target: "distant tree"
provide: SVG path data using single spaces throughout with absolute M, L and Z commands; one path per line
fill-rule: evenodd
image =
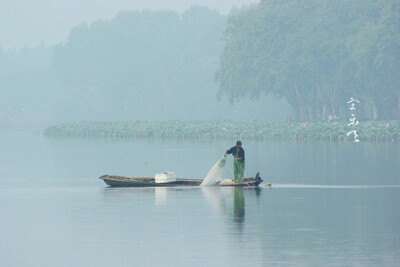
M 212 112 L 211 102 L 215 99 L 216 84 L 213 80 L 213 75 L 218 66 L 218 58 L 223 46 L 221 38 L 226 22 L 225 17 L 208 8 L 194 7 L 180 14 L 171 11 L 153 12 L 148 11 L 138 12 L 122 12 L 112 21 L 97 21 L 89 26 L 82 25 L 73 29 L 68 41 L 55 49 L 55 69 L 66 88 L 65 95 L 75 99 L 75 105 L 80 112 L 107 119 L 116 118 L 137 118 L 144 119 L 155 118 L 154 114 L 159 113 L 158 118 L 184 117 L 182 110 L 189 110 L 198 114 Z
M 363 9 L 361 14 L 372 14 L 368 19 L 361 22 L 357 34 L 349 37 L 347 45 L 351 56 L 351 63 L 356 70 L 348 80 L 353 82 L 356 95 L 365 101 L 369 102 L 372 107 L 372 119 L 385 119 L 400 118 L 400 1 L 379 1 L 375 4 Z
M 394 0 L 390 1 L 319 1 L 269 0 L 260 2 L 257 8 L 242 11 L 235 15 L 229 17 L 225 38 L 225 47 L 220 59 L 220 67 L 216 74 L 216 78 L 219 83 L 219 97 L 226 96 L 233 102 L 247 96 L 256 98 L 263 94 L 285 98 L 292 107 L 294 120 L 326 120 L 328 115 L 338 115 L 344 119 L 347 109 L 347 99 L 352 96 L 369 100 L 373 108 L 373 119 L 378 119 L 378 110 L 385 114 L 385 118 L 400 118 L 395 103 L 398 99 L 399 81 L 400 74 L 399 69 L 399 2 Z M 388 108 L 393 111 L 383 111 Z

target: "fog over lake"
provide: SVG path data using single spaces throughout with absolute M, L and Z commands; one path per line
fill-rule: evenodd
M 351 0 L 284 0 L 170 0 L 166 1 L 90 0 L 75 1 L 57 0 L 0 0 L 0 266 L 360 266 L 397 266 L 400 261 L 400 81 L 400 0 Z M 199 186 L 208 173 L 211 186 Z

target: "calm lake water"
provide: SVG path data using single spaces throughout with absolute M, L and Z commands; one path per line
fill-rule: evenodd
M 398 266 L 400 259 L 400 145 L 392 143 L 311 143 L 257 142 L 244 141 L 243 146 L 246 152 L 246 174 L 253 177 L 258 170 L 265 182 L 272 183 L 272 187 L 255 189 L 182 187 L 178 188 L 108 188 L 98 177 L 104 174 L 114 174 L 130 176 L 153 176 L 156 172 L 175 171 L 179 177 L 204 178 L 210 168 L 235 141 L 119 140 L 89 139 L 58 139 L 34 136 L 29 133 L 0 132 L 0 266 L 274 266 L 278 265 L 311 266 L 331 265 L 338 266 Z M 232 160 L 230 157 L 223 177 L 227 178 L 232 175 Z

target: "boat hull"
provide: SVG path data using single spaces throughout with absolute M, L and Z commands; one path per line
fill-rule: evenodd
M 155 183 L 155 179 L 151 177 L 129 177 L 110 175 L 104 175 L 100 177 L 107 185 L 114 187 L 160 187 L 183 186 L 199 186 L 203 180 L 199 179 L 193 179 L 177 178 L 175 182 L 163 183 Z
M 253 178 L 248 178 L 244 179 L 244 182 L 240 183 L 236 183 L 232 181 L 233 182 L 225 183 L 218 184 L 218 186 L 229 186 L 244 187 L 248 186 L 253 187 L 251 186 L 255 187 L 259 186 L 259 184 L 264 180 L 256 180 Z
M 195 186 L 200 186 L 203 180 L 201 179 L 177 178 L 176 181 L 167 183 L 155 183 L 155 178 L 151 177 L 130 177 L 111 175 L 104 175 L 98 178 L 102 180 L 109 186 L 114 187 L 162 187 Z M 215 186 L 224 186 L 247 187 L 257 187 L 263 180 L 259 177 L 259 173 L 254 177 L 244 179 L 244 182 L 240 183 L 231 182 L 231 183 L 218 184 Z
M 240 183 L 235 183 L 234 181 L 230 182 L 219 183 L 218 185 L 221 186 L 226 186 L 245 187 L 258 187 L 261 182 L 263 182 L 258 172 L 255 177 L 245 178 L 244 177 L 244 181 Z

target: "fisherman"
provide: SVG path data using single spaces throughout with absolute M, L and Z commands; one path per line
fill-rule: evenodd
M 234 181 L 235 183 L 239 183 L 243 182 L 245 165 L 245 153 L 243 148 L 242 147 L 242 143 L 241 141 L 237 141 L 235 146 L 231 148 L 225 152 L 224 156 L 225 158 L 227 154 L 232 154 L 234 157 Z

